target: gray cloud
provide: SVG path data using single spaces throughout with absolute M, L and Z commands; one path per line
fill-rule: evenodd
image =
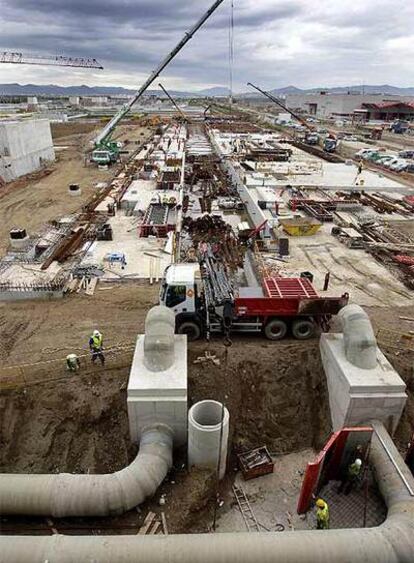
M 346 84 L 350 81 L 378 83 L 390 82 L 408 86 L 414 71 L 412 51 L 414 4 L 403 0 L 367 0 L 356 5 L 338 0 L 319 0 L 313 3 L 306 0 L 235 0 L 235 51 L 234 74 L 236 90 L 246 90 L 245 84 L 248 80 L 260 82 L 264 87 L 275 87 L 293 83 L 299 86 Z M 8 81 L 78 83 L 138 86 L 140 82 L 168 52 L 210 4 L 210 0 L 50 0 L 1 0 L 0 25 L 0 49 L 95 57 L 103 63 L 105 70 L 101 74 L 78 71 L 36 67 L 0 67 L 0 82 Z M 228 42 L 229 0 L 223 4 L 165 72 L 163 79 L 172 87 L 186 88 L 228 84 Z

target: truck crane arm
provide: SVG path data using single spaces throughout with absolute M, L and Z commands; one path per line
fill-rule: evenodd
M 119 122 L 130 110 L 133 105 L 138 101 L 148 88 L 160 74 L 175 57 L 200 28 L 222 3 L 225 0 L 216 0 L 191 29 L 190 31 L 186 32 L 184 36 L 176 46 L 161 62 L 137 92 L 133 96 L 109 122 L 98 135 L 95 140 L 95 145 L 99 145 L 108 139 Z
M 314 127 L 310 126 L 303 118 L 289 109 L 283 104 L 274 96 L 268 92 L 263 90 L 257 86 L 249 82 L 247 85 L 252 87 L 261 93 L 285 111 L 291 115 L 302 125 L 311 131 L 314 131 Z
M 261 93 L 291 115 L 303 126 L 310 132 L 315 134 L 315 127 L 311 126 L 307 121 L 281 103 L 278 99 L 268 92 L 263 90 L 257 86 L 249 82 L 248 85 L 252 87 Z M 335 131 L 328 130 L 328 136 L 323 143 L 325 152 L 335 152 L 337 144 L 337 139 Z
M 160 82 L 158 85 L 160 85 L 159 86 L 173 105 L 176 109 L 184 121 L 188 121 L 187 117 L 172 97 L 168 92 L 163 86 Z

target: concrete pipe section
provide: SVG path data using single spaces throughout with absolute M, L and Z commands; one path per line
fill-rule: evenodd
M 82 192 L 80 186 L 77 184 L 70 184 L 68 188 L 68 191 L 69 195 L 76 197 L 81 195 Z
M 381 490 L 388 507 L 388 519 L 380 526 L 375 528 L 275 533 L 230 533 L 154 536 L 65 536 L 61 535 L 47 536 L 0 536 L 0 563 L 78 563 L 82 562 L 109 563 L 220 563 L 414 563 L 414 479 L 383 426 L 379 424 L 375 426 L 371 452 L 373 462 Z
M 115 473 L 102 475 L 44 474 L 0 474 L 0 512 L 4 515 L 49 515 L 57 517 L 78 516 L 106 516 L 120 514 L 133 508 L 141 503 L 147 498 L 153 495 L 164 479 L 172 464 L 172 431 L 165 425 L 154 425 L 143 432 L 137 457 L 129 466 Z
M 156 372 L 164 371 L 171 367 L 174 362 L 175 354 L 174 341 L 175 325 L 175 316 L 172 310 L 164 306 L 155 306 L 151 308 L 146 317 L 145 324 L 144 359 L 145 366 L 150 370 Z
M 377 344 L 373 329 L 367 313 L 358 305 L 353 304 L 345 306 L 338 314 L 338 318 L 342 321 L 344 339 L 345 355 L 349 362 L 358 367 L 364 369 L 371 369 L 376 367 L 377 363 Z
M 220 455 L 219 476 L 220 480 L 225 476 L 229 430 L 229 411 L 220 403 L 213 400 L 205 400 L 197 403 L 190 408 L 188 415 L 188 463 L 189 467 L 208 468 L 217 468 Z

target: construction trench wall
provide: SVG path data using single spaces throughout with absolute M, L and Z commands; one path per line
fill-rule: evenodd
M 280 534 L 269 533 L 263 534 L 217 534 L 213 540 L 208 534 L 176 535 L 161 537 L 118 536 L 112 537 L 81 536 L 23 537 L 16 538 L 4 536 L 0 538 L 0 561 L 10 563 L 56 561 L 63 562 L 96 561 L 101 563 L 134 561 L 138 559 L 155 563 L 167 560 L 171 563 L 186 562 L 192 563 L 266 562 L 302 563 L 316 561 L 320 562 L 359 563 L 411 563 L 414 559 L 414 480 L 381 422 L 374 422 L 375 433 L 372 444 L 371 457 L 379 485 L 388 507 L 388 519 L 378 528 L 364 529 L 299 532 Z M 10 494 L 9 487 L 4 487 L 4 499 Z M 19 498 L 24 499 L 29 491 L 24 490 Z M 0 488 L 0 505 L 3 494 Z

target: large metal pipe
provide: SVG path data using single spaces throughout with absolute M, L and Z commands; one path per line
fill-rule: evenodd
M 376 424 L 371 451 L 372 459 L 381 490 L 388 507 L 388 515 L 385 523 L 376 528 L 317 531 L 304 531 L 280 533 L 220 533 L 213 536 L 209 534 L 156 536 L 64 536 L 60 535 L 35 537 L 21 536 L 0 536 L 0 563 L 76 563 L 83 562 L 106 563 L 198 563 L 307 563 L 414 563 L 414 500 L 399 473 L 401 471 L 410 487 L 414 487 L 414 480 L 382 424 Z
M 145 499 L 153 495 L 164 479 L 172 464 L 172 452 L 173 432 L 167 425 L 154 424 L 143 431 L 138 454 L 129 466 L 112 474 L 97 475 L 49 474 L 0 474 L 0 514 L 5 515 L 45 515 L 58 517 L 73 516 L 105 516 L 123 513 L 142 503 Z

